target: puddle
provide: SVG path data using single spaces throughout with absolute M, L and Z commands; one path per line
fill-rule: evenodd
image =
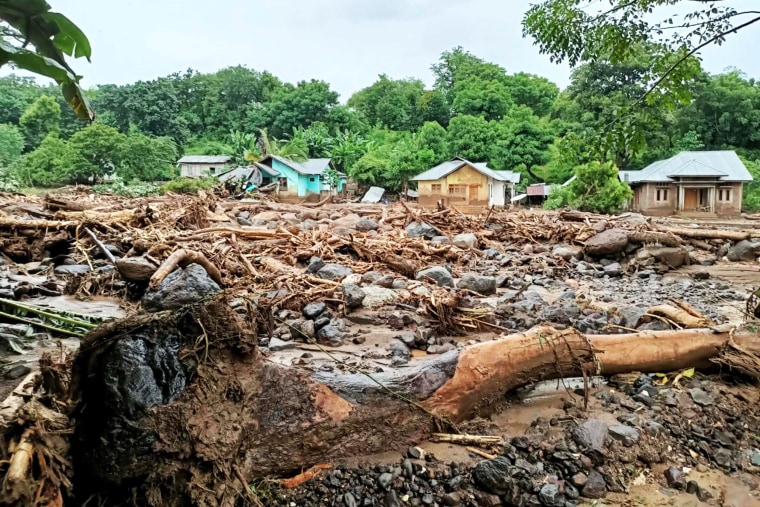
M 105 298 L 95 298 L 88 300 L 79 300 L 71 296 L 50 296 L 33 298 L 22 301 L 25 304 L 43 309 L 46 308 L 61 311 L 75 313 L 88 316 L 105 319 L 116 319 L 125 317 L 125 312 L 121 307 L 118 300 Z

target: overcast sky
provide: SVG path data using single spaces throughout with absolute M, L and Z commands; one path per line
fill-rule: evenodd
M 257 70 L 267 70 L 289 83 L 314 78 L 328 81 L 344 101 L 354 92 L 372 83 L 381 72 L 394 78 L 417 77 L 432 85 L 430 67 L 442 52 L 460 45 L 483 59 L 500 64 L 510 72 L 524 71 L 545 76 L 565 87 L 570 69 L 551 63 L 533 47 L 530 40 L 522 38 L 521 19 L 531 0 L 205 0 L 48 0 L 54 10 L 64 13 L 85 31 L 93 46 L 92 65 L 83 60 L 74 62 L 75 71 L 85 76 L 84 86 L 108 83 L 121 84 L 150 79 L 190 68 L 210 73 L 224 67 L 241 64 Z M 711 72 L 719 72 L 730 66 L 738 67 L 752 77 L 760 77 L 760 60 L 754 52 L 760 45 L 760 28 L 750 28 L 748 32 L 735 35 L 723 46 L 704 52 L 704 67 Z M 734 0 L 733 4 L 750 5 L 758 0 Z

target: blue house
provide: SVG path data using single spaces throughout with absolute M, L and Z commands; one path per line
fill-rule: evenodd
M 331 188 L 329 183 L 325 179 L 324 174 L 331 166 L 331 159 L 310 159 L 304 162 L 296 162 L 286 158 L 270 155 L 258 162 L 256 166 L 270 168 L 276 175 L 273 180 L 279 182 L 279 196 L 284 197 L 296 197 L 305 198 L 311 195 L 319 195 L 332 191 L 343 192 L 347 181 L 346 175 L 338 173 L 337 187 Z

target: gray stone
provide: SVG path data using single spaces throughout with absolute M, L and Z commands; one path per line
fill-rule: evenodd
M 588 475 L 585 485 L 584 485 L 581 493 L 584 498 L 597 499 L 603 498 L 606 494 L 607 487 L 605 479 L 600 473 L 595 470 L 591 470 Z
M 361 305 L 365 308 L 376 308 L 384 305 L 396 299 L 399 295 L 394 290 L 377 286 L 369 286 L 362 289 L 365 295 Z
M 15 380 L 27 375 L 32 371 L 30 367 L 22 364 L 17 364 L 10 367 L 3 373 L 3 378 L 10 380 Z
M 713 404 L 713 400 L 711 396 L 702 389 L 695 388 L 689 390 L 689 393 L 695 403 L 702 406 L 709 406 Z
M 301 324 L 300 328 L 301 334 L 302 332 L 301 338 L 315 338 L 316 329 L 314 321 L 310 320 L 306 320 Z
M 446 268 L 439 266 L 434 266 L 417 272 L 416 280 L 422 280 L 427 277 L 432 279 L 440 286 L 449 287 L 454 288 L 454 281 L 452 275 Z
M 71 265 L 61 265 L 57 266 L 54 270 L 55 274 L 64 275 L 82 275 L 87 273 L 91 271 L 89 265 L 81 264 L 73 264 Z
M 618 277 L 622 275 L 623 271 L 622 267 L 619 263 L 615 262 L 605 266 L 603 270 L 605 274 L 611 277 Z
M 496 293 L 496 280 L 494 277 L 477 275 L 478 274 L 465 274 L 458 283 L 458 288 L 470 290 L 483 295 L 491 295 Z
M 344 284 L 342 287 L 343 297 L 346 308 L 351 309 L 360 308 L 365 297 L 365 293 L 362 288 L 355 284 Z
M 728 250 L 727 257 L 729 261 L 754 261 L 760 254 L 760 242 L 754 242 L 746 240 L 738 242 Z
M 406 333 L 402 333 L 400 336 L 401 341 L 409 347 L 412 347 L 415 343 L 416 339 L 414 333 L 408 332 Z
M 667 485 L 671 488 L 679 490 L 685 489 L 686 485 L 686 481 L 681 471 L 676 467 L 669 467 L 664 473 Z
M 501 456 L 495 459 L 481 461 L 472 471 L 472 477 L 476 485 L 486 492 L 496 495 L 512 496 L 515 492 L 519 492 L 519 488 L 515 480 L 511 477 L 512 467 L 508 458 Z
M 608 425 L 601 421 L 596 419 L 589 419 L 575 428 L 572 433 L 573 438 L 577 444 L 583 448 L 598 451 L 602 451 L 606 441 L 608 433 Z
M 350 492 L 346 492 L 343 496 L 343 501 L 346 507 L 357 507 L 357 503 L 354 497 Z
M 564 324 L 570 324 L 580 316 L 580 310 L 575 300 L 561 300 L 554 304 L 544 307 L 541 313 L 541 318 L 550 322 Z
M 335 326 L 331 325 L 326 325 L 317 331 L 316 336 L 320 343 L 326 343 L 335 346 L 340 345 L 341 341 L 341 333 Z
M 623 230 L 617 229 L 609 229 L 593 236 L 586 241 L 585 246 L 585 251 L 590 255 L 599 257 L 609 255 L 616 254 L 623 251 L 626 247 L 628 243 L 627 233 Z
M 624 425 L 613 425 L 609 427 L 609 434 L 615 439 L 621 442 L 626 446 L 630 447 L 638 442 L 640 438 L 640 434 L 635 428 Z
M 343 266 L 339 264 L 327 264 L 319 270 L 317 274 L 320 278 L 328 280 L 337 281 L 350 275 L 354 273 L 350 268 Z
M 398 340 L 393 340 L 389 345 L 389 349 L 391 353 L 392 358 L 402 359 L 408 361 L 411 357 L 411 351 L 402 341 Z
M 637 252 L 636 257 L 637 261 L 641 262 L 652 257 L 657 262 L 674 269 L 690 262 L 689 253 L 684 248 L 676 247 L 654 247 L 650 246 L 641 249 Z
M 373 285 L 384 276 L 382 273 L 375 271 L 370 271 L 363 274 L 361 279 L 361 283 L 368 285 Z
M 196 303 L 222 290 L 217 283 L 210 278 L 204 268 L 197 264 L 191 264 L 183 269 L 179 267 L 167 276 L 157 289 L 149 289 L 142 298 L 142 305 L 145 310 L 153 312 L 178 309 L 186 305 Z
M 560 493 L 558 485 L 549 483 L 542 486 L 539 492 L 539 499 L 543 505 L 553 507 L 561 507 L 565 505 L 564 498 Z
M 464 249 L 468 249 L 475 248 L 478 243 L 477 236 L 472 233 L 464 233 L 456 235 L 452 239 L 452 244 L 457 247 Z
M 567 261 L 571 260 L 573 258 L 579 258 L 582 252 L 580 248 L 572 246 L 564 245 L 556 245 L 552 250 L 552 255 L 563 259 Z
M 244 218 L 240 216 L 238 216 L 237 219 L 238 224 L 242 226 L 253 226 L 253 223 L 246 218 Z
M 623 318 L 623 325 L 630 328 L 634 328 L 644 314 L 647 313 L 648 308 L 645 306 L 629 306 L 618 309 L 620 313 Z
M 251 218 L 250 217 L 250 211 L 244 210 L 242 211 L 240 211 L 237 215 L 237 217 L 247 219 Z
M 393 480 L 393 475 L 390 473 L 382 473 L 378 478 L 378 485 L 383 489 L 387 489 L 391 484 Z
M 421 237 L 425 239 L 432 240 L 436 236 L 440 236 L 443 234 L 438 229 L 424 222 L 411 222 L 406 228 L 407 234 L 409 238 L 416 238 Z
M 450 240 L 448 236 L 436 236 L 432 238 L 431 243 L 434 244 L 438 245 L 443 244 L 449 244 Z
M 354 227 L 356 230 L 365 232 L 370 231 L 376 230 L 379 228 L 379 224 L 374 220 L 368 217 L 364 217 L 355 223 Z
M 302 311 L 303 315 L 308 319 L 315 319 L 327 310 L 327 305 L 323 302 L 319 303 L 312 303 L 305 306 Z
M 275 337 L 271 337 L 269 341 L 269 345 L 268 346 L 269 350 L 274 352 L 286 350 L 295 348 L 297 344 L 291 341 L 285 341 Z
M 315 274 L 325 266 L 324 262 L 321 258 L 317 257 L 312 257 L 309 264 L 306 269 L 306 272 Z
M 116 266 L 123 278 L 128 281 L 133 282 L 147 282 L 157 270 L 158 266 L 153 262 L 144 257 L 140 256 L 141 257 L 134 257 L 117 259 Z

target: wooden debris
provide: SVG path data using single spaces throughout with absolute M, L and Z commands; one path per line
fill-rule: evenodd
M 434 433 L 431 437 L 431 441 L 436 442 L 445 442 L 466 445 L 496 445 L 504 443 L 502 437 L 496 436 L 477 435 L 459 434 L 450 434 Z
M 289 479 L 282 479 L 279 481 L 282 486 L 288 489 L 292 489 L 301 485 L 315 477 L 323 470 L 330 469 L 332 465 L 328 464 L 318 464 L 303 472 Z
M 149 283 L 150 287 L 154 289 L 158 287 L 168 275 L 178 267 L 184 267 L 193 263 L 201 265 L 207 272 L 210 278 L 222 287 L 223 283 L 221 273 L 218 268 L 211 263 L 204 255 L 198 252 L 181 249 L 176 251 L 170 256 L 164 262 L 152 276 Z

